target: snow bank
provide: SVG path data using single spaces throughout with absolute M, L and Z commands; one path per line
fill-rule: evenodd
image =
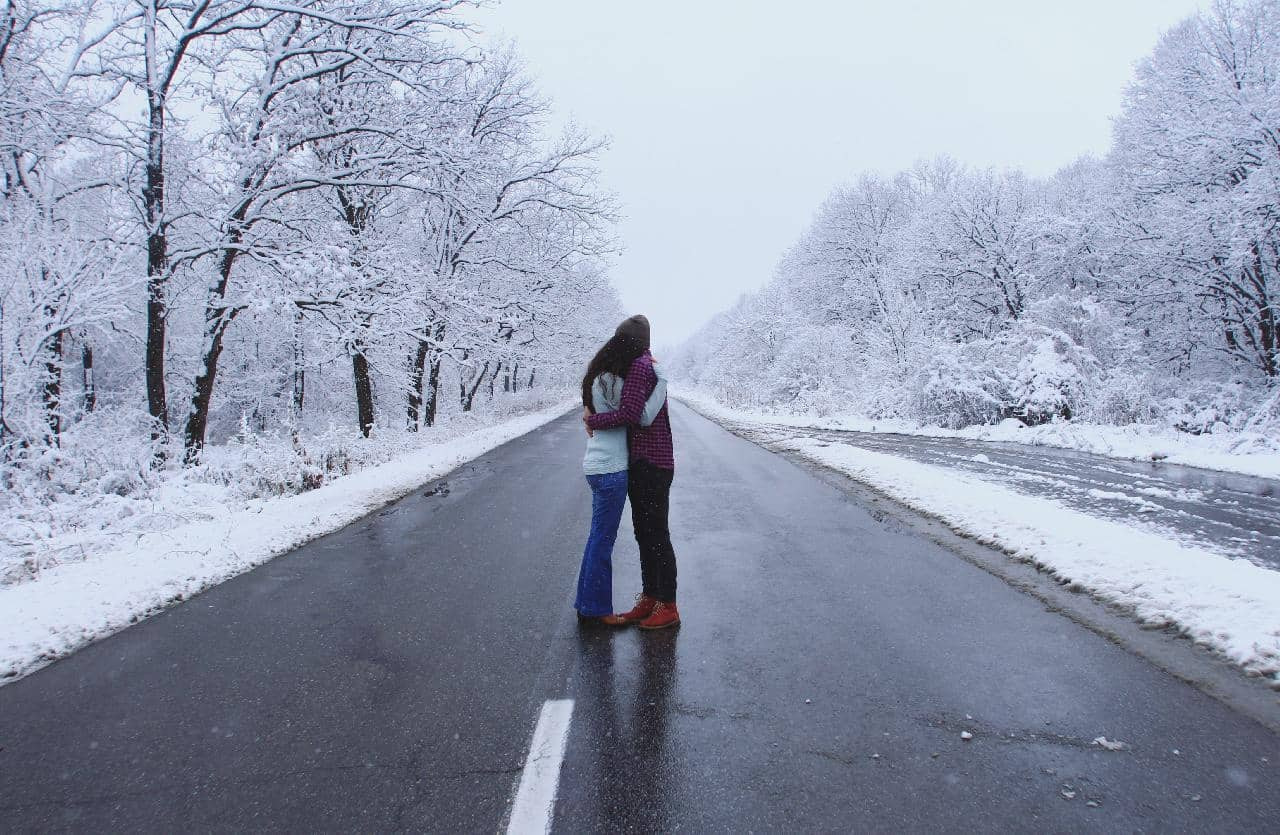
M 0 587 L 0 683 L 7 683 L 75 650 L 318 537 L 338 529 L 463 464 L 566 413 L 567 403 L 520 417 L 449 440 L 421 447 L 396 459 L 335 480 L 315 490 L 297 495 L 257 500 L 238 510 L 221 508 L 215 517 L 166 530 L 134 533 L 124 543 L 79 562 L 65 562 L 40 572 L 33 580 Z
M 1046 569 L 1064 582 L 1076 583 L 1101 598 L 1131 610 L 1143 623 L 1176 627 L 1194 641 L 1217 650 L 1252 673 L 1269 675 L 1280 688 L 1280 574 L 1246 562 L 1167 540 L 1157 535 L 1078 512 L 1052 500 L 1028 496 L 973 476 L 847 445 L 801 438 L 776 444 L 848 475 L 916 509 L 941 519 L 954 529 Z
M 1141 424 L 1117 426 L 1061 422 L 1028 427 L 1013 419 L 994 425 L 983 425 L 954 430 L 895 419 L 873 419 L 852 415 L 793 415 L 730 408 L 703 393 L 678 389 L 671 395 L 688 402 L 705 414 L 725 420 L 804 428 L 901 434 L 930 437 L 1006 442 L 1071 449 L 1128 460 L 1154 460 L 1221 471 L 1271 478 L 1280 478 L 1280 437 L 1262 432 L 1244 432 L 1192 435 L 1164 427 Z

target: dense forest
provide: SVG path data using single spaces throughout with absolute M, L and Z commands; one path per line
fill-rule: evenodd
M 1017 419 L 1029 425 L 1062 419 L 1108 424 L 1154 423 L 1198 433 L 1280 425 L 1280 2 L 1223 2 L 1173 28 L 1138 66 L 1115 121 L 1113 144 L 1105 158 L 1084 157 L 1044 180 L 1013 170 L 973 170 L 946 158 L 923 162 L 894 176 L 867 175 L 834 190 L 800 240 L 783 257 L 770 284 L 710 322 L 673 357 L 675 372 L 689 384 L 730 405 L 791 412 L 901 418 L 954 428 Z
M 595 187 L 594 158 L 602 141 L 574 129 L 550 136 L 545 103 L 510 51 L 483 51 L 472 42 L 458 0 L 332 2 L 19 0 L 0 9 L 0 457 L 12 483 L 16 468 L 57 465 L 71 447 L 124 444 L 120 459 L 198 465 L 205 444 L 240 434 L 290 435 L 302 447 L 310 431 L 340 424 L 363 433 L 412 431 L 434 424 L 438 415 L 565 378 L 569 361 L 619 313 L 616 295 L 604 275 L 603 259 L 612 248 L 613 200 Z

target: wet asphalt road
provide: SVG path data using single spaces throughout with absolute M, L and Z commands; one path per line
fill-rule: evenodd
M 731 424 L 736 432 L 766 446 L 777 441 L 804 437 L 848 444 L 929 464 L 961 470 L 1029 494 L 1054 499 L 1081 511 L 1152 530 L 1167 537 L 1195 544 L 1225 555 L 1247 559 L 1262 567 L 1280 570 L 1280 481 L 1160 462 L 1130 461 L 1066 449 L 1010 443 L 789 427 L 778 425 Z
M 502 448 L 390 507 L 0 690 L 0 829 L 4 831 L 498 831 L 504 822 L 539 707 L 546 698 L 576 700 L 553 825 L 561 832 L 926 831 L 1267 831 L 1280 819 L 1280 737 L 877 512 L 873 515 L 834 485 L 676 405 L 677 463 L 672 522 L 681 571 L 682 629 L 659 633 L 580 631 L 569 607 L 588 514 L 588 493 L 578 470 L 581 426 L 570 416 Z M 615 600 L 621 609 L 639 580 L 629 524 L 616 555 Z M 1127 742 L 1128 750 L 1110 753 L 1090 744 L 1099 735 Z

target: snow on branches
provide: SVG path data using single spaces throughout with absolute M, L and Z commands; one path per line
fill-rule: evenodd
M 196 464 L 205 446 L 249 427 L 297 438 L 307 423 L 322 427 L 337 419 L 370 436 L 378 427 L 415 430 L 433 424 L 441 411 L 470 411 L 478 398 L 558 380 L 619 307 L 603 271 L 612 243 L 613 202 L 596 186 L 595 157 L 602 142 L 573 128 L 557 139 L 546 136 L 547 108 L 511 51 L 481 51 L 466 36 L 465 1 L 305 0 L 283 4 L 262 0 L 23 0 L 6 4 L 0 33 L 3 275 L 0 282 L 0 443 L 10 464 L 27 448 L 58 445 L 63 432 L 96 408 L 145 409 L 156 464 L 172 456 Z
M 1107 159 L 1083 159 L 1043 181 L 1012 171 L 970 171 L 944 158 L 889 178 L 868 176 L 833 193 L 808 230 L 782 260 L 772 283 L 715 320 L 685 346 L 672 363 L 680 375 L 735 405 L 906 418 L 954 427 L 1016 418 L 1029 424 L 1076 418 L 1105 423 L 1161 420 L 1190 432 L 1243 427 L 1263 420 L 1280 379 L 1280 5 L 1276 0 L 1222 2 L 1171 30 L 1139 68 L 1127 92 Z

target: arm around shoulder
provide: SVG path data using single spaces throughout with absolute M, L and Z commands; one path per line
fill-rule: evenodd
M 640 420 L 640 426 L 649 427 L 656 419 L 658 415 L 666 404 L 667 398 L 667 380 L 665 371 L 656 362 L 652 367 L 657 379 L 654 389 L 645 403 L 645 408 Z
M 642 358 L 633 363 L 622 388 L 619 406 L 614 411 L 592 415 L 588 421 L 588 426 L 595 430 L 600 430 L 629 425 L 638 425 L 643 414 L 648 393 L 655 376 L 649 363 Z

